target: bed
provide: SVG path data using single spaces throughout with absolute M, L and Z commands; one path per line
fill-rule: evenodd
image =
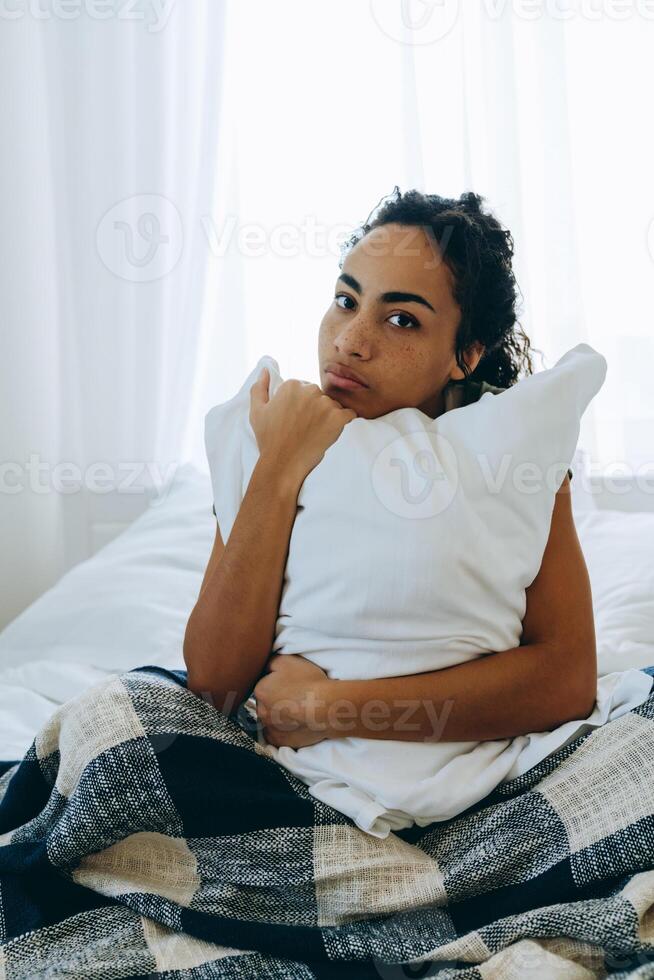
M 211 482 L 208 474 L 189 464 L 181 466 L 148 507 L 125 531 L 87 560 L 80 562 L 0 633 L 0 758 L 19 759 L 29 746 L 35 734 L 57 706 L 103 677 L 144 664 L 183 669 L 181 650 L 186 621 L 195 602 L 213 541 L 215 523 L 211 510 Z M 580 477 L 581 453 L 573 465 L 578 477 L 572 481 L 575 521 L 591 578 L 596 625 L 599 675 L 654 663 L 654 494 L 642 491 L 638 498 L 624 481 L 585 486 Z M 625 510 L 632 506 L 652 507 L 648 510 Z
M 175 668 L 184 667 L 181 653 L 185 624 L 197 597 L 215 533 L 209 476 L 189 464 L 179 467 L 173 479 L 163 486 L 147 508 L 129 527 L 91 557 L 76 565 L 0 633 L 0 759 L 20 759 L 36 733 L 57 706 L 102 678 L 146 663 Z
M 139 518 L 98 553 L 73 568 L 0 634 L 0 759 L 20 760 L 38 732 L 49 748 L 19 774 L 25 797 L 38 799 L 62 758 L 57 741 L 66 723 L 47 728 L 55 710 L 100 682 L 109 694 L 117 676 L 147 663 L 155 670 L 131 674 L 118 699 L 107 699 L 112 713 L 127 689 L 146 730 L 158 698 L 160 716 L 175 714 L 175 735 L 147 732 L 164 770 L 189 736 L 209 746 L 219 764 L 225 749 L 241 751 L 235 809 L 253 824 L 241 831 L 220 808 L 220 794 L 210 800 L 222 828 L 210 838 L 169 828 L 158 834 L 125 834 L 123 809 L 109 832 L 138 849 L 126 856 L 87 837 L 80 815 L 94 809 L 102 789 L 105 825 L 113 800 L 130 794 L 112 760 L 133 743 L 132 737 L 88 749 L 84 772 L 97 772 L 80 811 L 73 795 L 53 797 L 18 834 L 0 836 L 0 856 L 24 863 L 28 846 L 45 862 L 61 847 L 70 848 L 71 878 L 97 895 L 100 906 L 55 920 L 41 892 L 24 915 L 39 916 L 32 930 L 0 947 L 0 976 L 56 976 L 302 977 L 435 975 L 403 971 L 409 961 L 423 972 L 433 957 L 441 967 L 451 951 L 453 977 L 521 976 L 534 968 L 539 977 L 651 977 L 654 952 L 651 911 L 654 906 L 654 802 L 648 789 L 654 758 L 654 700 L 615 724 L 615 739 L 598 733 L 505 786 L 451 824 L 377 843 L 314 801 L 310 806 L 302 785 L 295 785 L 294 810 L 280 816 L 278 835 L 255 821 L 279 797 L 282 778 L 235 724 L 215 724 L 216 712 L 180 685 L 182 638 L 210 553 L 214 531 L 209 476 L 189 465 L 182 467 Z M 600 675 L 635 666 L 654 674 L 654 511 L 644 509 L 653 496 L 641 494 L 642 509 L 628 509 L 635 497 L 605 487 L 595 498 L 573 479 L 575 519 L 592 581 Z M 219 894 L 232 910 L 228 918 L 198 913 L 200 886 L 216 900 L 215 877 L 206 872 L 209 840 L 214 848 L 210 863 L 229 874 L 247 866 L 252 872 L 247 909 L 230 905 L 238 889 Z M 138 828 L 147 793 L 134 783 L 134 819 Z M 56 812 L 44 854 L 43 814 Z M 628 746 L 633 746 L 637 765 L 621 770 Z M 55 845 L 67 808 L 73 822 Z M 289 874 L 301 876 L 302 886 L 287 887 Z M 300 949 L 306 968 L 288 957 Z M 254 793 L 263 794 L 260 808 L 250 804 Z M 177 774 L 167 787 L 181 792 Z M 9 803 L 20 809 L 22 791 Z M 57 780 L 70 777 L 62 763 Z M 74 757 L 75 781 L 82 770 Z

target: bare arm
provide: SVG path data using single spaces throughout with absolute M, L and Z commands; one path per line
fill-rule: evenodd
M 189 689 L 200 695 L 210 695 L 215 706 L 227 714 L 235 713 L 251 692 L 271 653 L 291 533 L 297 511 L 297 498 L 306 477 L 322 459 L 325 452 L 356 414 L 322 392 L 317 385 L 293 379 L 282 382 L 272 398 L 269 391 L 270 373 L 265 367 L 251 386 L 249 420 L 260 452 L 226 545 L 222 542 L 219 527 L 198 599 L 186 626 L 183 648 Z
M 222 541 L 219 526 L 198 599 L 187 623 L 183 649 L 189 689 L 199 694 L 210 694 L 216 707 L 230 714 L 235 712 L 248 695 L 261 673 L 272 648 L 290 536 L 297 509 L 297 498 L 302 481 L 275 461 L 259 456 L 226 545 Z

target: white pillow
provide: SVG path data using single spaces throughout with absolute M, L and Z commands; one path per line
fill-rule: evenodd
M 46 659 L 55 664 L 72 663 L 102 670 L 120 671 L 146 664 L 183 668 L 182 644 L 186 623 L 196 600 L 214 539 L 215 523 L 211 510 L 211 492 L 209 476 L 189 464 L 182 466 L 132 525 L 88 560 L 79 563 L 0 632 L 0 670 Z
M 578 344 L 548 370 L 527 377 L 501 393 L 486 392 L 476 403 L 450 410 L 434 420 L 415 407 L 400 408 L 376 419 L 353 418 L 302 483 L 290 539 L 273 651 L 307 657 L 336 679 L 364 679 L 431 671 L 519 645 L 526 603 L 525 590 L 537 575 L 548 538 L 555 496 L 575 452 L 582 414 L 604 381 L 607 361 L 587 344 Z M 652 678 L 639 671 L 609 675 L 600 681 L 596 706 L 588 719 L 570 722 L 550 732 L 479 742 L 406 741 L 342 736 L 298 749 L 267 745 L 268 754 L 305 781 L 312 795 L 349 815 L 362 830 L 383 838 L 393 829 L 450 818 L 486 796 L 500 782 L 519 775 L 584 730 L 606 723 L 643 701 L 651 689 Z M 207 415 L 205 435 L 217 516 L 226 541 L 259 452 L 249 420 L 250 387 L 264 365 L 270 368 L 273 397 L 281 381 L 276 360 L 263 356 L 236 396 Z M 531 481 L 520 483 L 520 467 L 532 464 Z
M 598 510 L 575 514 L 575 523 L 588 568 L 592 591 L 597 643 L 598 673 L 602 675 L 632 667 L 640 668 L 654 665 L 654 513 Z
M 548 538 L 555 495 L 574 456 L 583 412 L 604 382 L 606 359 L 587 344 L 579 344 L 561 357 L 554 367 L 527 377 L 501 393 L 486 392 L 477 402 L 448 411 L 434 420 L 415 407 L 400 408 L 376 419 L 352 419 L 302 484 L 291 538 L 274 648 L 277 652 L 302 653 L 338 679 L 390 676 L 445 667 L 487 652 L 513 648 L 519 643 L 526 604 L 525 589 L 537 575 Z M 205 440 L 219 525 L 226 542 L 258 455 L 256 440 L 249 421 L 250 387 L 264 365 L 270 367 L 272 396 L 282 381 L 276 360 L 262 357 L 233 399 L 210 410 L 205 423 Z

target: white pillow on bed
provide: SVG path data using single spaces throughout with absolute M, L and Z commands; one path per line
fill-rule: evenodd
M 519 645 L 526 603 L 525 590 L 537 575 L 548 538 L 555 495 L 574 456 L 583 412 L 604 382 L 607 363 L 602 355 L 583 342 L 565 353 L 552 368 L 524 378 L 500 394 L 488 392 L 472 404 L 450 410 L 433 420 L 417 408 L 401 408 L 375 419 L 353 418 L 302 484 L 290 543 L 274 646 L 275 652 L 303 654 L 336 678 L 371 678 L 432 670 Z M 249 420 L 250 388 L 263 366 L 269 366 L 273 396 L 282 380 L 274 357 L 262 357 L 233 399 L 210 410 L 205 422 L 205 439 L 217 515 L 224 541 L 228 537 L 259 452 Z
M 624 512 L 598 509 L 575 514 L 575 523 L 590 576 L 596 630 L 598 671 L 599 676 L 630 667 L 654 666 L 654 512 Z

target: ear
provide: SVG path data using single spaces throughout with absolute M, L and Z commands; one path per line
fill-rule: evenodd
M 476 341 L 462 354 L 470 374 L 475 370 L 484 352 L 484 347 L 480 342 Z M 450 380 L 462 380 L 465 376 L 463 372 L 455 362 L 453 369 L 450 375 Z

